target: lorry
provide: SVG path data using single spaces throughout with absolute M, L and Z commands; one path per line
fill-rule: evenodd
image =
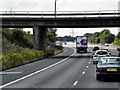
M 76 39 L 76 52 L 79 53 L 82 51 L 87 52 L 87 46 L 88 48 L 87 43 L 88 41 L 87 36 L 77 36 Z

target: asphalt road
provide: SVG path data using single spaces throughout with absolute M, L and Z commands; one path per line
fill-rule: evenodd
M 115 78 L 110 78 L 105 80 L 99 81 L 97 81 L 95 75 L 96 67 L 97 66 L 92 63 L 92 47 L 89 47 L 88 49 L 88 53 L 76 53 L 75 46 L 74 44 L 69 44 L 66 48 L 65 46 L 65 51 L 62 53 L 58 55 L 51 58 L 46 59 L 41 61 L 39 61 L 29 64 L 19 67 L 5 71 L 3 72 L 7 72 L 6 74 L 2 74 L 2 84 L 4 84 L 0 87 L 7 88 L 67 88 L 70 90 L 74 89 L 74 88 L 90 89 L 92 90 L 98 88 L 96 89 L 101 89 L 101 88 L 106 90 L 107 89 L 111 90 L 115 89 L 116 90 L 120 90 L 120 80 Z M 117 56 L 118 52 L 116 50 L 110 49 L 110 50 L 113 55 L 113 56 Z M 10 73 L 11 72 L 13 73 Z

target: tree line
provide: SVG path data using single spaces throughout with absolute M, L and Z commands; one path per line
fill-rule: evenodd
M 84 34 L 84 36 L 88 36 L 88 41 L 92 43 L 99 44 L 97 43 L 102 43 L 103 42 L 111 44 L 112 43 L 116 45 L 120 45 L 120 42 L 117 41 L 120 41 L 120 31 L 116 36 L 109 31 L 111 30 L 106 29 L 102 30 L 104 31 L 92 33 L 88 33 Z M 116 42 L 117 42 L 117 43 L 116 44 Z

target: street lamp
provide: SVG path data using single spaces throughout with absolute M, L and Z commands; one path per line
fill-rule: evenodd
M 56 1 L 58 0 L 55 0 L 55 19 L 56 17 Z

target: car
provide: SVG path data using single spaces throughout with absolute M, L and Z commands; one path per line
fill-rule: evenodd
M 99 49 L 102 50 L 106 50 L 111 56 L 111 52 L 107 49 Z
M 94 46 L 93 49 L 93 51 L 99 50 L 99 47 L 98 46 Z
M 109 57 L 110 55 L 110 53 L 105 50 L 98 50 L 94 53 L 93 58 L 93 64 L 97 64 L 101 57 L 107 57 L 105 56 Z
M 54 44 L 61 46 L 63 46 L 63 42 L 62 41 L 58 41 Z
M 105 44 L 105 46 L 109 47 L 109 44 Z
M 98 63 L 96 67 L 96 79 L 98 80 L 102 80 L 100 79 L 104 78 L 102 79 L 107 78 L 110 77 L 108 78 L 112 77 L 110 78 L 117 77 L 119 78 L 120 76 L 120 57 L 102 57 Z

